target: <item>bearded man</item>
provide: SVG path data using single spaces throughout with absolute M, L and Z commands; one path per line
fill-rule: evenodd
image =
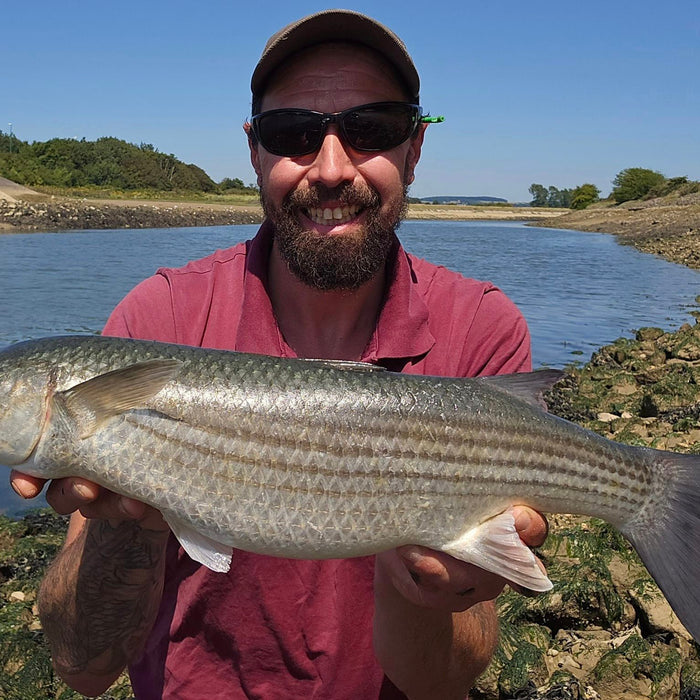
M 329 11 L 303 18 L 271 37 L 252 76 L 253 116 L 245 126 L 266 218 L 255 238 L 177 269 L 162 269 L 138 286 L 118 305 L 105 326 L 106 334 L 289 357 L 359 360 L 407 373 L 468 376 L 525 371 L 531 368 L 529 337 L 522 315 L 498 289 L 420 260 L 404 251 L 394 233 L 406 209 L 406 191 L 413 181 L 428 122 L 419 104 L 419 78 L 405 45 L 390 30 L 364 15 L 347 11 Z M 74 689 L 89 695 L 103 693 L 128 664 L 135 698 L 256 698 L 273 699 L 463 698 L 490 659 L 498 636 L 493 602 L 506 581 L 439 552 L 411 546 L 373 556 L 331 561 L 284 560 L 236 550 L 229 573 L 214 573 L 188 558 L 156 510 L 80 479 L 61 479 L 50 484 L 46 498 L 59 513 L 73 513 L 66 543 L 40 589 L 39 608 L 57 671 Z M 547 526 L 539 514 L 521 507 L 515 523 L 526 544 L 541 544 Z M 37 495 L 42 481 L 14 473 L 14 488 L 27 497 Z

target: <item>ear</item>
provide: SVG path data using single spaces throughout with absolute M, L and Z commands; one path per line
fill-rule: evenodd
M 246 121 L 243 126 L 244 131 L 247 136 L 251 162 L 258 179 L 258 184 L 260 184 L 261 178 L 261 172 L 259 150 L 257 141 L 252 131 L 252 128 L 250 123 Z
M 406 158 L 405 165 L 404 180 L 407 185 L 411 185 L 415 178 L 415 169 L 420 158 L 422 146 L 426 129 L 428 124 L 419 124 L 418 130 L 413 138 L 409 141 L 409 149 Z

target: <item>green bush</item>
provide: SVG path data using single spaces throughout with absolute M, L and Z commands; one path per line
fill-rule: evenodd
M 665 176 L 657 171 L 641 168 L 629 168 L 619 172 L 613 180 L 614 187 L 611 194 L 612 198 L 619 204 L 628 201 L 641 199 L 647 195 L 655 188 L 661 187 L 666 181 Z

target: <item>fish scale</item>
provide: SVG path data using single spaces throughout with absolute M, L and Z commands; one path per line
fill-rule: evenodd
M 13 346 L 0 353 L 0 461 L 42 478 L 78 475 L 159 508 L 189 555 L 218 572 L 227 570 L 233 548 L 287 557 L 316 558 L 360 556 L 407 544 L 422 544 L 485 568 L 527 588 L 546 591 L 551 585 L 515 531 L 512 506 L 522 503 L 546 512 L 567 512 L 604 518 L 627 535 L 692 635 L 700 636 L 700 559 L 700 459 L 696 457 L 618 444 L 542 411 L 537 396 L 562 373 L 548 371 L 505 377 L 458 379 L 401 375 L 358 363 L 286 359 L 133 340 L 98 337 L 46 338 Z

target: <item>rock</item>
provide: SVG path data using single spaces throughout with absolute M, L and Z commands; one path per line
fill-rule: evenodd
M 19 591 L 13 591 L 9 596 L 9 600 L 15 602 L 24 602 L 26 597 L 25 593 L 21 591 L 17 590 Z
M 636 590 L 629 590 L 628 595 L 639 612 L 640 622 L 647 635 L 662 634 L 670 633 L 691 642 L 693 638 L 681 623 L 662 594 L 656 588 L 645 587 L 643 592 Z

